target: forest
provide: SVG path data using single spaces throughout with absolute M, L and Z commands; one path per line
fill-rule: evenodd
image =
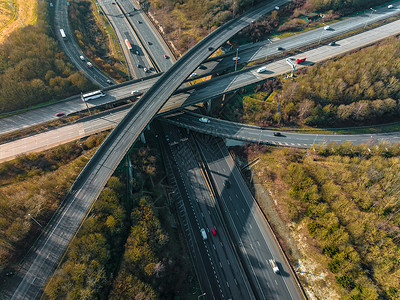
M 91 155 L 107 134 L 104 133 L 90 137 L 84 141 L 81 141 L 82 147 L 76 142 L 69 143 L 44 152 L 23 155 L 14 160 L 0 164 L 0 266 L 1 270 L 13 269 L 15 263 L 17 263 L 26 252 L 40 232 L 41 228 L 30 219 L 28 214 L 32 215 L 40 224 L 45 225 L 66 195 L 75 179 L 86 164 L 87 159 L 83 154 L 82 146 L 87 155 Z
M 347 144 L 338 145 L 332 144 L 321 148 L 315 152 L 297 149 L 261 147 L 256 145 L 246 147 L 245 151 L 248 161 L 261 157 L 261 162 L 255 165 L 254 172 L 271 192 L 285 224 L 295 224 L 290 226 L 292 234 L 297 234 L 302 227 L 307 228 L 303 231 L 304 239 L 310 239 L 308 253 L 312 258 L 323 257 L 319 262 L 330 275 L 323 280 L 331 278 L 338 288 L 342 299 L 400 299 L 400 293 L 400 213 L 400 159 L 399 144 L 381 144 L 373 146 Z
M 86 220 L 68 249 L 63 262 L 45 288 L 45 299 L 58 299 L 63 298 L 80 299 L 172 299 L 181 291 L 183 296 L 191 286 L 187 282 L 187 277 L 193 277 L 191 268 L 184 250 L 183 241 L 175 227 L 171 227 L 171 213 L 165 204 L 166 198 L 162 185 L 163 175 L 158 150 L 144 146 L 137 146 L 130 154 L 134 176 L 130 182 L 126 178 L 127 170 L 124 163 L 119 167 L 107 184 Z M 132 200 L 128 199 L 129 183 L 133 188 Z
M 252 90 L 246 91 L 240 102 L 232 103 L 229 108 L 236 117 L 244 122 L 265 126 L 302 126 L 339 127 L 359 125 L 370 125 L 397 121 L 400 115 L 400 81 L 398 76 L 400 69 L 400 62 L 397 58 L 400 54 L 400 41 L 399 37 L 392 37 L 380 43 L 322 63 L 299 70 L 295 78 L 283 80 L 277 78 L 255 86 Z
M 53 30 L 49 24 L 48 3 L 44 1 L 39 1 L 38 6 L 38 19 L 36 24 L 17 29 L 0 45 L 0 113 L 7 112 L 32 106 L 55 99 L 61 99 L 76 94 L 93 87 L 91 83 L 78 71 L 71 64 L 60 49 L 53 37 L 54 35 Z

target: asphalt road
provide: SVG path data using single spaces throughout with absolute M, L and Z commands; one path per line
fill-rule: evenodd
M 217 189 L 221 208 L 225 215 L 225 219 L 231 228 L 231 232 L 247 269 L 249 276 L 255 283 L 255 290 L 258 299 L 302 299 L 296 280 L 278 245 L 277 241 L 267 223 L 264 219 L 252 195 L 230 155 L 227 149 L 221 140 L 208 136 L 198 136 L 198 144 L 208 165 L 209 171 Z M 275 259 L 280 269 L 279 275 L 274 273 L 268 259 Z M 225 182 L 229 181 L 229 185 Z
M 214 78 L 206 82 L 191 87 L 178 90 L 161 109 L 159 113 L 165 113 L 182 107 L 189 106 L 240 88 L 247 85 L 290 71 L 290 67 L 283 58 L 267 65 L 267 72 L 261 74 L 256 72 L 257 68 L 250 68 L 237 73 L 232 73 Z M 121 120 L 128 110 L 117 112 L 111 111 L 94 118 L 83 120 L 76 124 L 65 126 L 53 132 L 50 131 L 42 134 L 35 135 L 9 143 L 0 145 L 0 161 L 9 160 L 20 154 L 45 149 L 107 129 L 112 128 Z M 334 47 L 325 45 L 307 52 L 303 53 L 312 63 L 320 61 L 381 39 L 399 32 L 400 20 L 369 31 L 338 41 L 338 46 Z M 314 138 L 300 134 L 294 137 L 288 135 L 284 138 L 276 138 L 260 132 L 244 133 L 240 130 L 228 134 L 233 138 L 248 141 L 257 141 L 262 138 L 264 142 L 287 146 L 308 147 L 313 144 Z M 26 122 L 33 124 L 40 118 L 44 121 L 48 116 L 48 108 L 43 108 L 35 111 L 36 114 L 17 115 L 10 118 L 0 119 L 0 128 L 6 131 L 17 127 Z M 130 94 L 131 86 L 121 86 L 118 92 L 114 90 L 107 91 L 108 96 L 89 101 L 89 106 L 92 107 L 110 101 L 110 97 L 114 99 L 118 97 L 118 93 Z M 86 110 L 85 104 L 79 99 L 64 104 L 62 103 L 53 106 L 52 116 L 58 111 L 71 112 L 77 109 Z M 149 83 L 156 82 L 158 75 L 156 77 L 134 83 L 140 91 L 146 91 Z M 368 140 L 364 137 L 356 138 L 345 135 L 341 137 L 335 136 L 335 141 L 339 138 L 343 141 L 349 140 L 356 143 Z M 332 136 L 317 136 L 317 142 L 332 140 Z M 241 129 L 241 124 L 231 125 Z M 396 136 L 397 132 L 389 134 Z M 378 139 L 385 138 L 379 135 Z M 186 124 L 190 126 L 194 122 Z M 202 130 L 201 127 L 195 130 Z
M 30 263 L 23 266 L 24 272 L 19 272 L 15 279 L 22 278 L 17 288 L 12 294 L 12 299 L 33 299 L 37 297 L 48 278 L 52 273 L 57 263 L 85 215 L 122 159 L 144 129 L 165 103 L 169 97 L 182 83 L 187 76 L 205 59 L 210 55 L 209 47 L 215 49 L 237 32 L 262 15 L 273 9 L 277 5 L 287 1 L 274 1 L 269 4 L 259 6 L 234 20 L 220 27 L 196 45 L 164 74 L 157 82 L 128 113 L 103 143 L 99 149 L 88 163 L 72 187 L 69 195 L 66 200 L 65 210 L 56 213 L 44 234 L 39 238 L 37 250 L 33 253 L 32 260 L 28 259 Z
M 164 136 L 160 137 L 161 147 L 168 143 L 170 157 L 179 172 L 176 180 L 182 183 L 179 187 L 179 192 L 183 197 L 182 201 L 177 201 L 176 205 L 179 211 L 186 210 L 186 223 L 183 229 L 187 236 L 189 245 L 196 245 L 197 249 L 191 249 L 197 258 L 196 252 L 201 253 L 201 263 L 197 262 L 197 270 L 202 289 L 206 294 L 204 299 L 256 299 L 246 275 L 235 251 L 216 208 L 215 201 L 205 179 L 202 171 L 196 159 L 196 152 L 190 139 L 185 133 L 181 133 L 176 127 L 163 126 L 164 131 L 168 132 L 168 139 Z M 207 240 L 203 239 L 200 232 L 201 227 L 207 231 Z M 215 228 L 217 233 L 214 237 L 209 228 Z
M 84 54 L 78 46 L 73 37 L 69 23 L 68 16 L 67 7 L 66 1 L 55 0 L 55 7 L 54 5 L 55 13 L 55 28 L 59 43 L 61 47 L 74 65 L 79 70 L 81 70 L 88 79 L 102 87 L 108 86 L 107 80 L 110 78 L 96 68 L 94 64 L 93 68 L 89 68 L 86 63 L 89 61 L 86 57 L 85 61 L 80 60 L 80 56 L 85 56 Z M 59 29 L 63 29 L 67 37 L 63 39 Z
M 275 131 L 264 128 L 216 119 L 207 117 L 211 122 L 207 124 L 199 122 L 200 115 L 189 113 L 183 113 L 174 115 L 164 118 L 169 122 L 177 126 L 190 129 L 191 130 L 216 136 L 243 141 L 270 144 L 280 146 L 286 146 L 300 148 L 308 148 L 320 145 L 326 145 L 330 143 L 339 143 L 350 142 L 354 144 L 375 144 L 383 142 L 392 143 L 396 143 L 400 142 L 400 132 L 382 133 L 349 135 L 333 134 L 311 134 L 291 132 L 280 132 L 282 136 L 274 136 Z
M 274 41 L 272 46 L 267 42 L 258 43 L 253 45 L 248 45 L 241 48 L 240 53 L 241 61 L 263 58 L 270 56 L 277 53 L 276 46 L 282 46 L 286 49 L 294 49 L 303 45 L 313 43 L 319 40 L 319 36 L 325 37 L 351 30 L 357 27 L 363 27 L 366 21 L 374 21 L 398 14 L 400 5 L 400 1 L 395 2 L 395 9 L 389 10 L 385 7 L 380 9 L 369 18 L 370 14 L 361 14 L 330 25 L 334 30 L 326 31 L 321 28 L 309 31 L 276 41 Z M 3 134 L 48 121 L 55 120 L 55 112 L 64 112 L 68 114 L 87 109 L 78 96 L 70 98 L 71 100 L 62 102 L 16 115 L 0 119 L 0 134 Z M 89 106 L 92 107 L 114 101 L 125 99 L 130 97 L 130 92 L 134 90 L 146 91 L 156 82 L 156 78 L 152 77 L 140 81 L 136 80 L 130 83 L 111 87 L 106 90 L 107 96 L 94 100 L 90 101 Z M 371 43 L 389 35 L 387 31 L 398 32 L 399 23 L 392 23 L 371 31 L 372 35 L 365 33 L 361 35 L 358 43 L 350 38 L 345 48 L 350 49 L 356 48 L 367 43 Z M 203 71 L 197 68 L 195 72 L 201 76 L 207 74 L 207 72 L 213 73 L 233 66 L 233 53 L 202 64 L 204 67 Z M 336 47 L 327 46 L 323 46 L 324 49 L 330 49 L 335 53 L 329 53 L 332 55 L 345 52 L 344 45 L 340 41 Z M 251 75 L 248 82 L 252 83 L 273 75 L 269 70 L 261 76 L 256 74 Z M 291 68 L 282 60 L 281 68 L 281 72 L 286 72 Z M 209 94 L 205 94 L 204 97 L 213 97 Z M 177 106 L 177 104 L 167 103 L 168 105 Z M 224 86 L 231 86 L 229 83 Z M 308 53 L 303 53 L 303 55 L 308 55 Z M 212 84 L 211 80 L 210 82 L 206 84 Z M 79 54 L 75 57 L 79 58 Z M 183 98 L 180 102 L 184 102 Z M 202 88 L 208 88 L 200 86 Z

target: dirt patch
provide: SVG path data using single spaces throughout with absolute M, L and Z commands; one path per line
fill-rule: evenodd
M 0 42 L 1 42 L 14 31 L 19 28 L 22 28 L 26 26 L 35 24 L 37 20 L 37 12 L 38 0 L 16 0 L 8 1 L 0 0 Z

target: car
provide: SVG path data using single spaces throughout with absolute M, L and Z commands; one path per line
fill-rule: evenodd
M 136 55 L 139 55 L 139 51 L 137 50 L 135 51 Z
M 306 61 L 306 57 L 302 57 L 304 58 L 298 58 L 295 60 L 297 64 L 300 64 Z
M 168 56 L 165 54 L 162 56 L 166 59 L 168 59 Z
M 279 273 L 279 267 L 277 265 L 275 260 L 271 259 L 269 259 L 269 262 L 275 274 Z
M 326 25 L 325 27 L 324 25 L 324 30 L 329 30 L 332 28 L 328 25 Z
M 216 236 L 216 232 L 215 228 L 211 228 L 210 230 L 213 236 Z
M 283 135 L 279 132 L 274 132 L 274 136 L 281 136 Z
M 111 3 L 114 5 L 116 5 L 116 3 L 114 2 Z
M 139 19 L 138 22 L 137 20 L 138 24 L 142 24 L 142 23 Z
M 203 70 L 207 69 L 207 67 L 203 65 L 199 65 L 198 68 L 199 69 Z
M 139 64 L 137 64 L 138 69 L 139 68 L 141 68 L 143 67 Z
M 238 57 L 233 57 L 232 59 L 233 61 L 237 61 L 240 60 L 240 57 L 236 56 Z
M 147 41 L 148 45 L 152 45 L 153 44 L 149 41 Z
M 114 84 L 111 80 L 107 79 L 106 81 L 108 84 L 113 85 Z
M 90 68 L 93 68 L 93 64 L 92 66 L 91 62 L 87 62 L 87 66 Z
M 170 140 L 168 135 L 165 135 L 165 138 L 168 143 Z
M 203 240 L 207 240 L 207 236 L 206 232 L 204 228 L 201 228 L 200 231 L 203 238 Z
M 210 51 L 213 51 L 215 49 L 212 47 L 208 47 L 209 52 Z
M 85 57 L 81 55 L 80 58 L 82 61 L 85 61 Z
M 337 42 L 333 41 L 328 44 L 331 46 L 335 46 L 337 44 L 335 43 Z
M 276 48 L 279 52 L 280 51 L 284 50 L 284 48 L 280 46 Z
M 203 123 L 210 123 L 210 120 L 208 118 L 202 117 L 198 119 L 200 120 L 199 121 Z
M 258 69 L 257 68 L 257 73 L 262 73 L 266 71 L 268 69 L 266 67 L 262 67 Z
M 143 94 L 138 90 L 133 90 L 132 92 L 131 90 L 131 95 L 137 96 Z
M 225 180 L 224 184 L 226 188 L 230 188 L 231 185 L 229 180 L 227 180 L 229 179 Z
M 279 10 L 279 6 L 275 6 L 275 10 Z
M 65 115 L 65 113 L 61 112 L 55 114 L 56 117 L 60 117 Z
M 197 76 L 197 73 L 193 73 L 188 77 L 191 77 L 192 78 Z
M 143 72 L 146 72 L 147 74 L 148 70 L 145 66 L 143 70 L 145 71 Z
M 395 7 L 392 5 L 388 5 L 388 9 L 391 9 Z

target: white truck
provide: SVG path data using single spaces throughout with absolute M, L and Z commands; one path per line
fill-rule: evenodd
M 201 228 L 200 231 L 203 238 L 203 240 L 207 240 L 207 236 L 206 232 L 204 228 Z
M 275 274 L 279 273 L 279 268 L 276 263 L 275 260 L 271 259 L 269 259 L 269 262 Z

